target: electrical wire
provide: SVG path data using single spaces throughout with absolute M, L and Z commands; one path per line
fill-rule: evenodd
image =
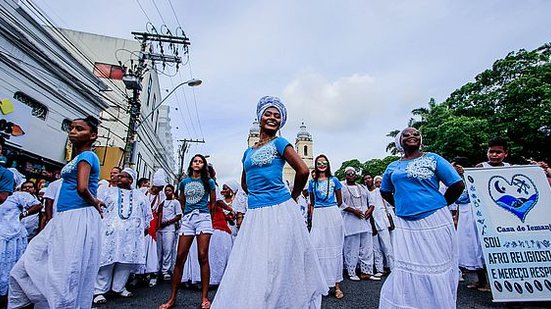
M 202 128 L 201 122 L 198 111 L 197 101 L 195 91 L 196 90 L 192 88 L 193 100 L 194 100 L 195 110 L 198 122 L 199 130 L 200 130 L 202 139 L 204 139 L 204 136 Z M 193 74 L 192 69 L 191 62 L 189 62 L 188 66 L 190 74 L 190 75 L 193 79 Z
M 166 22 L 165 22 L 163 17 L 155 1 L 156 0 L 151 0 L 157 12 L 158 13 L 163 24 L 166 25 Z
M 142 6 L 139 0 L 136 0 L 136 2 L 137 2 L 140 9 L 145 16 L 149 23 L 151 23 L 151 20 Z

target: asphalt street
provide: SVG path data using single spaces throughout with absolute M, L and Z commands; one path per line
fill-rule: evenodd
M 382 282 L 366 281 L 355 282 L 345 279 L 342 285 L 345 296 L 342 300 L 337 300 L 331 296 L 324 297 L 321 308 L 378 308 L 379 294 Z M 170 286 L 169 282 L 161 282 L 153 288 L 145 287 L 138 287 L 132 290 L 135 295 L 133 298 L 126 299 L 115 296 L 108 297 L 108 304 L 96 306 L 98 309 L 119 308 L 157 308 L 161 303 L 167 299 L 170 291 Z M 459 286 L 457 308 L 464 308 L 551 308 L 551 303 L 517 303 L 513 304 L 493 303 L 491 293 L 479 292 L 475 290 L 471 290 L 466 287 L 468 281 L 474 279 L 473 276 L 469 275 L 466 282 L 461 282 Z M 178 300 L 177 304 L 174 308 L 191 308 L 195 309 L 200 308 L 200 293 L 198 289 L 182 287 L 179 291 Z M 216 289 L 211 289 L 209 295 L 212 301 L 216 292 Z

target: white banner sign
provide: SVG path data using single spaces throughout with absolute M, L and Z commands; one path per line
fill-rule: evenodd
M 486 264 L 488 277 L 494 301 L 498 302 L 517 301 L 540 301 L 551 300 L 551 191 L 543 170 L 537 166 L 512 166 L 514 167 L 494 168 L 465 169 L 465 182 L 471 200 Z

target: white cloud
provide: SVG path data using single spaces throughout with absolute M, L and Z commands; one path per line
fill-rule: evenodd
M 387 105 L 383 104 L 384 95 L 381 91 L 381 85 L 375 78 L 367 74 L 356 74 L 339 78 L 332 82 L 320 74 L 314 73 L 303 73 L 287 85 L 283 92 L 283 97 L 288 107 L 290 118 L 290 126 L 296 126 L 298 121 L 304 120 L 314 129 L 320 131 L 329 131 L 336 132 L 351 131 L 363 128 L 366 122 L 379 116 L 388 110 Z

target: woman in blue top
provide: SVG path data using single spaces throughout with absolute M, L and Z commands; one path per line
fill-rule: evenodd
M 342 204 L 342 185 L 337 178 L 332 175 L 328 158 L 322 154 L 315 158 L 315 171 L 313 179 L 309 181 L 308 190 L 310 197 L 309 217 L 311 218 L 312 226 L 310 233 L 313 245 L 317 252 L 326 282 L 328 288 L 335 287 L 335 297 L 340 300 L 345 296 L 339 284 L 343 279 L 343 248 L 345 232 L 341 213 L 339 208 Z
M 210 211 L 216 202 L 215 183 L 210 177 L 208 171 L 206 158 L 202 155 L 196 154 L 190 161 L 187 173 L 188 177 L 183 179 L 180 183 L 179 187 L 180 193 L 180 202 L 183 209 L 183 216 L 178 245 L 177 254 L 171 286 L 171 294 L 167 302 L 161 305 L 159 308 L 170 308 L 174 306 L 182 276 L 184 264 L 195 236 L 197 236 L 198 252 L 198 256 L 201 272 L 201 283 L 202 299 L 201 308 L 210 308 L 210 302 L 208 296 L 208 290 L 210 279 L 210 270 L 209 266 L 208 253 L 210 238 L 213 233 Z
M 397 217 L 393 234 L 394 268 L 382 287 L 379 308 L 456 308 L 458 277 L 458 257 L 456 232 L 451 214 L 446 206 L 456 201 L 465 187 L 461 178 L 449 162 L 437 154 L 420 151 L 422 136 L 416 128 L 406 128 L 396 137 L 396 147 L 404 153 L 401 159 L 388 165 L 384 174 L 380 190 L 382 197 L 395 207 Z M 449 187 L 443 196 L 439 191 L 439 182 Z
M 11 274 L 8 308 L 20 308 L 34 303 L 37 307 L 62 308 L 91 308 L 94 285 L 99 268 L 102 222 L 100 217 L 102 202 L 96 198 L 100 169 L 99 159 L 91 149 L 98 135 L 98 120 L 91 116 L 85 118 L 73 120 L 70 127 L 69 138 L 74 147 L 75 157 L 60 171 L 63 182 L 60 190 L 56 216 L 46 225 L 45 229 L 30 242 L 23 256 L 14 267 Z
M 306 183 L 309 169 L 286 139 L 277 136 L 278 130 L 283 127 L 287 119 L 286 108 L 278 98 L 266 96 L 260 99 L 257 106 L 257 116 L 260 121 L 260 141 L 246 150 L 242 160 L 244 169 L 242 175 L 241 187 L 248 193 L 248 210 L 235 241 L 226 269 L 213 303 L 213 308 L 233 309 L 252 308 L 321 308 L 321 295 L 327 294 L 327 289 L 315 250 L 312 245 L 298 205 L 295 201 Z M 296 172 L 292 194 L 286 187 L 281 174 L 286 161 Z

